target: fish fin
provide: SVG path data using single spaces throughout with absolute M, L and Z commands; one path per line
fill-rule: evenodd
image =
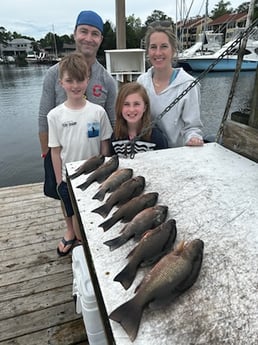
M 113 311 L 109 316 L 110 319 L 119 323 L 120 323 L 132 342 L 134 341 L 137 335 L 141 320 L 143 309 L 139 302 L 138 304 L 135 297 L 123 304 Z
M 103 217 L 104 218 L 106 218 L 109 213 L 111 209 L 109 205 L 105 203 L 106 204 L 104 204 L 101 206 L 91 211 L 92 212 L 97 213 Z
M 100 201 L 103 201 L 106 193 L 104 189 L 100 190 L 92 197 L 92 199 L 96 199 Z
M 154 265 L 160 259 L 166 254 L 166 252 L 163 252 L 159 253 L 159 255 L 156 255 L 156 256 L 142 262 L 140 266 L 141 267 L 143 268 L 146 267 Z
M 113 216 L 107 220 L 99 225 L 99 227 L 102 227 L 104 231 L 106 231 L 110 229 L 116 222 L 115 218 Z
M 184 249 L 186 243 L 187 242 L 183 240 L 179 242 L 179 243 L 174 250 L 174 255 L 177 256 L 181 255 Z
M 115 238 L 104 242 L 105 245 L 109 246 L 110 250 L 111 251 L 112 251 L 118 248 L 123 245 L 123 244 L 127 242 L 127 238 L 125 236 L 121 235 L 122 236 L 119 236 Z
M 120 282 L 125 289 L 126 290 L 130 287 L 136 275 L 137 270 L 137 266 L 136 268 L 135 265 L 130 264 L 130 262 L 129 262 L 120 273 L 117 274 L 113 280 L 116 281 Z
M 172 295 L 167 296 L 164 298 L 162 298 L 156 299 L 150 302 L 148 306 L 149 306 L 150 309 L 155 310 L 153 309 L 158 309 L 163 308 L 167 306 L 175 300 L 181 293 L 176 291 L 172 291 L 174 292 L 170 294 Z

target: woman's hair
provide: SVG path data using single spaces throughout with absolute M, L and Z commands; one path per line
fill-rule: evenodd
M 142 119 L 142 125 L 140 130 L 145 129 L 147 130 L 141 138 L 141 139 L 149 141 L 151 136 L 152 130 L 151 124 L 150 105 L 150 101 L 146 89 L 142 85 L 137 82 L 131 82 L 123 85 L 120 89 L 117 96 L 115 107 L 116 120 L 115 125 L 114 133 L 115 139 L 127 139 L 128 137 L 127 121 L 123 118 L 122 114 L 122 110 L 126 97 L 130 95 L 135 93 L 139 94 L 142 98 L 145 104 L 145 110 Z M 136 133 L 139 134 L 141 133 Z
M 171 46 L 175 52 L 176 53 L 178 49 L 178 44 L 176 36 L 172 27 L 167 26 L 163 26 L 160 24 L 153 26 L 152 25 L 148 27 L 145 37 L 145 42 L 146 48 L 148 51 L 150 44 L 150 37 L 153 33 L 158 32 L 159 32 L 163 33 L 167 35 Z
M 84 57 L 81 53 L 76 52 L 72 53 L 71 53 L 63 58 L 62 59 L 59 64 L 59 75 L 60 79 L 62 79 L 65 72 L 69 75 L 69 77 L 78 81 L 82 81 L 86 79 L 89 75 L 89 70 L 88 65 Z

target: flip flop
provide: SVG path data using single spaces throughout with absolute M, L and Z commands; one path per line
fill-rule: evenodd
M 65 252 L 61 252 L 59 249 L 59 247 L 57 247 L 57 254 L 62 257 L 68 255 L 72 248 L 73 248 L 73 244 L 74 244 L 76 240 L 76 236 L 74 239 L 69 240 L 65 240 L 64 236 L 61 240 L 61 241 L 64 245 L 64 249 L 66 246 L 70 246 L 70 248 Z

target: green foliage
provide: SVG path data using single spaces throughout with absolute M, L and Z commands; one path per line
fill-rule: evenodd
M 148 27 L 152 22 L 159 21 L 169 21 L 173 22 L 172 18 L 167 16 L 165 13 L 159 10 L 154 10 L 150 16 L 148 16 L 146 21 L 145 22 L 145 26 Z
M 142 26 L 141 19 L 139 18 L 135 18 L 134 14 L 126 18 L 126 44 L 127 48 L 131 48 L 140 47 L 140 43 L 142 34 Z
M 103 40 L 98 52 L 98 58 L 100 61 L 100 62 L 104 64 L 105 56 L 105 50 L 111 50 L 116 48 L 116 36 L 111 23 L 110 21 L 106 21 L 104 24 L 103 33 Z
M 215 19 L 225 14 L 233 13 L 233 9 L 231 8 L 227 8 L 231 5 L 230 1 L 228 1 L 224 2 L 224 0 L 220 0 L 215 6 L 213 10 L 211 12 L 211 18 Z
M 8 31 L 3 27 L 0 27 L 0 44 L 6 45 L 8 41 L 10 41 L 12 39 L 12 35 L 10 31 L 6 32 Z

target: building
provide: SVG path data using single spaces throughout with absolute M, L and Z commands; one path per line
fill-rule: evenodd
M 198 40 L 199 34 L 205 30 L 223 34 L 223 44 L 231 40 L 235 34 L 237 29 L 245 27 L 247 15 L 246 11 L 243 13 L 235 13 L 225 14 L 213 20 L 205 16 L 192 18 L 188 20 L 184 21 L 178 22 L 176 26 L 177 28 L 177 34 L 179 38 L 181 49 L 186 49 L 192 46 Z
M 27 54 L 26 55 L 32 52 L 33 52 L 33 43 L 35 42 L 24 38 L 17 38 L 10 41 L 9 41 L 7 45 L 1 44 L 0 45 L 0 55 L 3 56 L 10 56 L 15 57 L 23 54 Z
M 215 19 L 209 23 L 208 28 L 210 30 L 217 32 L 223 33 L 224 42 L 226 43 L 232 39 L 236 32 L 236 29 L 245 27 L 246 24 L 247 14 L 246 12 L 242 13 L 235 13 L 225 14 Z
M 182 21 L 178 22 L 176 26 L 177 28 L 177 36 L 179 39 L 180 45 L 180 49 L 186 49 L 190 47 L 194 44 L 195 44 L 198 39 L 199 35 L 205 30 L 207 30 L 207 27 L 208 23 L 212 21 L 211 19 L 204 16 L 197 16 L 186 21 Z

